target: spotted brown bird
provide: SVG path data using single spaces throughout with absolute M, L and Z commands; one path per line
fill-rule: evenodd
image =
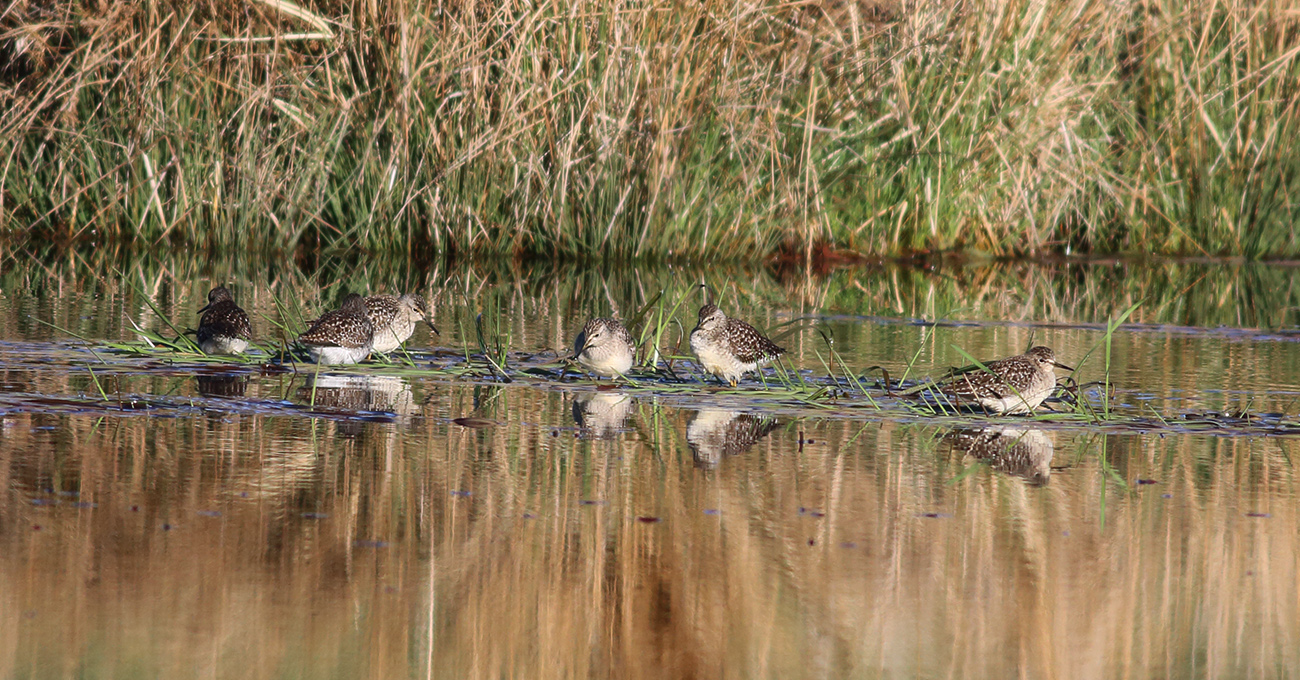
M 734 387 L 743 375 L 771 362 L 787 351 L 742 320 L 728 317 L 715 305 L 710 302 L 700 308 L 697 325 L 690 335 L 691 348 L 705 370 Z
M 1057 361 L 1053 349 L 1043 346 L 1035 346 L 1022 355 L 984 363 L 986 370 L 974 369 L 951 378 L 939 386 L 940 391 L 964 403 L 976 404 L 992 414 L 1032 413 L 1041 403 L 1053 393 L 1057 385 L 1054 369 L 1075 370 Z
M 358 294 L 352 293 L 345 297 L 339 309 L 328 311 L 313 323 L 310 328 L 299 336 L 299 341 L 307 347 L 314 362 L 321 364 L 350 364 L 357 363 L 367 358 L 371 351 L 375 328 L 369 319 L 364 299 Z
M 625 375 L 632 367 L 635 357 L 635 346 L 630 334 L 621 322 L 612 318 L 593 318 L 586 323 L 575 339 L 573 359 L 592 372 L 605 377 L 613 377 Z
M 247 313 L 235 303 L 231 294 L 223 285 L 210 290 L 207 297 L 209 303 L 198 311 L 202 314 L 196 335 L 199 346 L 206 354 L 237 354 L 245 350 L 251 337 L 251 325 Z
M 374 329 L 372 348 L 376 352 L 387 353 L 393 351 L 413 335 L 418 322 L 423 319 L 435 334 L 439 332 L 429 319 L 429 311 L 427 303 L 423 297 L 412 293 L 399 296 L 387 295 L 369 296 L 364 299 L 368 317 Z

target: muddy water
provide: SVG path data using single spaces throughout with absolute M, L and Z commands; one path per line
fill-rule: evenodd
M 770 392 L 749 397 L 667 382 L 614 391 L 522 368 L 547 366 L 589 313 L 632 313 L 662 289 L 684 289 L 702 274 L 697 269 L 620 273 L 502 269 L 274 265 L 212 271 L 192 262 L 137 262 L 113 268 L 102 263 L 10 260 L 0 286 L 0 677 L 1008 677 L 1288 677 L 1300 673 L 1300 445 L 1300 364 L 1292 270 L 1196 264 L 985 267 L 924 272 L 886 269 L 783 276 L 765 271 L 706 271 L 725 302 L 764 328 L 790 329 L 791 367 L 825 377 L 825 331 L 853 374 L 880 363 L 899 375 L 912 358 L 923 373 L 964 362 L 959 350 L 987 359 L 1048 343 L 1088 381 L 1106 371 L 1098 345 L 1106 320 L 1143 301 L 1112 342 L 1115 417 L 1103 423 L 925 416 L 900 407 L 867 408 L 857 398 L 816 406 Z M 134 339 L 132 324 L 160 330 L 163 316 L 188 325 L 213 280 L 231 281 L 261 336 L 351 289 L 417 288 L 436 298 L 441 339 L 417 333 L 416 369 L 364 369 L 313 374 L 116 351 L 107 343 Z M 514 382 L 456 372 L 465 352 L 478 352 L 474 317 L 509 340 Z M 676 311 L 688 331 L 696 300 Z M 348 271 L 343 285 L 320 284 Z

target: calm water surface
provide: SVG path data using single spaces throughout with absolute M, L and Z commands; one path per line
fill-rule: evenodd
M 337 678 L 876 677 L 1292 677 L 1300 675 L 1300 438 L 1300 299 L 1291 268 L 1198 264 L 997 265 L 931 270 L 868 268 L 820 274 L 686 269 L 618 271 L 259 262 L 241 268 L 187 260 L 106 262 L 19 256 L 6 260 L 0 281 L 0 677 Z M 973 416 L 937 418 L 850 398 L 818 407 L 771 392 L 747 395 L 651 381 L 631 389 L 598 389 L 589 381 L 521 370 L 553 364 L 588 315 L 616 312 L 629 319 L 662 289 L 677 297 L 706 275 L 725 308 L 783 336 L 794 369 L 825 379 L 828 335 L 851 373 L 876 365 L 933 374 L 972 355 L 993 359 L 1047 343 L 1087 381 L 1102 379 L 1104 324 L 1141 302 L 1111 343 L 1116 419 L 1097 424 Z M 347 290 L 420 290 L 435 300 L 440 338 L 421 329 L 412 340 L 417 367 L 314 372 L 119 352 L 108 343 L 136 340 L 133 328 L 193 327 L 209 286 L 228 281 L 265 340 L 317 313 Z M 451 373 L 479 351 L 474 317 L 510 345 L 514 382 Z M 689 332 L 699 299 L 691 296 L 675 313 Z

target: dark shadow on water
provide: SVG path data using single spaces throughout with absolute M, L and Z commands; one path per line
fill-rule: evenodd
M 198 375 L 196 378 L 198 393 L 204 396 L 216 398 L 225 398 L 244 397 L 248 386 L 249 376 L 245 375 Z

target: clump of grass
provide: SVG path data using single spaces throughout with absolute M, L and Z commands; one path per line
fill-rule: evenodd
M 1289 255 L 1299 254 L 1300 160 L 1288 147 L 1300 130 L 1300 55 L 1292 47 L 1300 16 L 1273 2 L 1165 0 L 1120 7 L 1081 0 L 1048 3 L 1001 0 L 821 3 L 709 0 L 672 6 L 508 0 L 502 3 L 227 0 L 86 3 L 75 0 L 18 0 L 0 19 L 0 233 L 58 238 L 186 243 L 209 249 L 443 251 L 598 257 L 752 257 L 779 251 L 805 260 L 825 244 L 884 255 L 968 248 L 1000 255 L 1076 250 Z
M 1093 354 L 1100 347 L 1103 351 L 1103 378 L 1093 383 L 1100 388 L 1100 411 L 1087 399 L 1083 389 L 1086 385 L 1075 386 L 1074 395 L 1074 412 L 1099 421 L 1109 420 L 1114 416 L 1111 402 L 1114 386 L 1111 379 L 1112 357 L 1112 343 L 1114 334 L 1143 303 L 1139 300 L 1108 320 L 1102 338 L 1084 353 L 1076 365 L 1076 374 L 1082 369 Z
M 474 319 L 477 340 L 481 356 L 494 375 L 498 375 L 505 382 L 511 381 L 506 370 L 509 347 L 509 336 L 503 336 L 498 323 L 491 331 L 484 330 L 483 316 L 480 312 Z

